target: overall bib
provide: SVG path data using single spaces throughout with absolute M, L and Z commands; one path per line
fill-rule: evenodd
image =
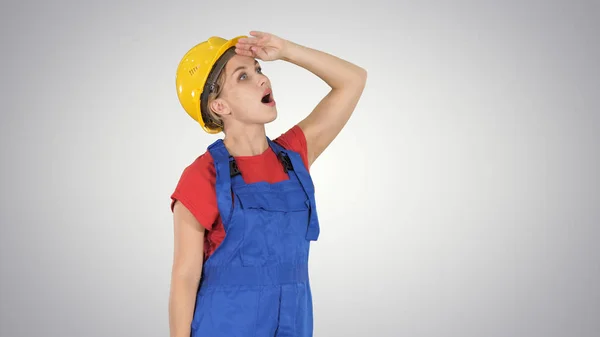
M 213 158 L 216 171 L 216 192 L 219 211 L 226 234 L 224 240 L 204 264 L 191 327 L 193 337 L 311 337 L 313 333 L 313 317 L 312 298 L 308 272 L 308 265 L 310 241 L 317 241 L 319 234 L 319 225 L 315 204 L 314 187 L 310 176 L 299 154 L 285 149 L 267 138 L 270 147 L 277 155 L 290 179 L 271 184 L 266 182 L 245 184 L 233 157 L 229 154 L 221 139 L 207 147 Z

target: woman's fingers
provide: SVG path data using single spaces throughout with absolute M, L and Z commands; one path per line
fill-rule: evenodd
M 268 56 L 268 54 L 264 49 L 260 48 L 252 48 L 253 51 L 255 56 L 256 57 L 262 60 L 267 60 Z
M 270 34 L 258 31 L 252 31 L 249 33 L 250 37 L 240 38 L 236 44 L 236 53 L 246 56 L 255 57 L 259 58 L 264 59 L 268 57 L 268 53 L 263 49 L 268 45 L 268 41 Z
M 260 48 L 255 45 L 251 44 L 243 43 L 238 42 L 236 45 L 236 52 L 241 55 L 251 56 L 255 56 Z
M 242 48 L 236 47 L 235 52 L 240 55 L 252 57 L 254 57 L 254 55 L 252 51 L 248 49 L 244 49 Z
M 236 45 L 236 48 L 247 50 L 249 50 L 251 46 L 250 44 L 242 43 L 238 42 Z
M 268 33 L 257 31 L 252 31 L 249 33 L 250 37 L 240 38 L 238 42 L 246 44 L 260 45 L 264 45 L 269 39 L 270 35 Z
M 255 38 L 240 38 L 238 41 L 238 43 L 245 44 L 257 45 L 259 43 L 259 39 Z
M 259 38 L 265 37 L 266 35 L 266 33 L 259 31 L 251 31 L 250 30 L 249 35 Z

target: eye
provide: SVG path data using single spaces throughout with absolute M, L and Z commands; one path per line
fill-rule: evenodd
M 242 73 L 239 77 L 238 79 L 240 80 L 244 80 L 247 76 L 247 75 L 246 73 Z
M 262 74 L 262 69 L 263 68 L 259 67 L 256 69 L 257 73 Z

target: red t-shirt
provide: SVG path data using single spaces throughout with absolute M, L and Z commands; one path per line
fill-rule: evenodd
M 215 187 L 216 181 L 216 173 L 211 153 L 206 151 L 183 170 L 182 174 L 174 192 L 171 197 L 171 211 L 176 201 L 180 201 L 195 217 L 202 226 L 206 228 L 204 243 L 204 256 L 205 260 L 214 252 L 225 236 L 223 225 L 218 210 Z M 288 175 L 282 168 L 281 163 L 273 151 L 269 148 L 261 154 L 253 156 L 239 156 L 235 158 L 245 183 L 253 183 L 263 181 L 273 183 L 288 179 Z M 300 127 L 296 125 L 273 141 L 286 149 L 299 153 L 307 169 L 309 168 L 307 156 L 307 148 L 305 136 Z

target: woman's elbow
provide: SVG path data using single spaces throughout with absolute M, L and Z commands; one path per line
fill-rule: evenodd
M 367 79 L 368 74 L 366 69 L 362 68 L 363 67 L 356 66 L 355 77 L 353 81 L 351 81 L 355 86 L 361 90 L 365 87 Z

